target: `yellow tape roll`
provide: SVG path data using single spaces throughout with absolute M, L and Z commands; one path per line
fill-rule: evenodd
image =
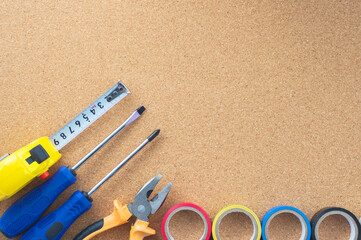
M 240 205 L 229 205 L 218 212 L 214 219 L 212 226 L 212 235 L 214 240 L 221 240 L 219 232 L 219 227 L 222 220 L 225 216 L 231 213 L 237 212 L 242 213 L 248 216 L 251 220 L 253 225 L 253 230 L 254 228 L 253 234 L 251 238 L 251 240 L 260 240 L 262 231 L 261 228 L 261 224 L 259 219 L 255 213 L 250 209 L 244 206 Z

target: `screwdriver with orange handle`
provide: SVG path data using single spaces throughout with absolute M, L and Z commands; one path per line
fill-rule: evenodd
M 73 239 L 76 240 L 88 240 L 101 233 L 107 230 L 121 225 L 127 223 L 130 218 L 134 215 L 137 219 L 131 228 L 130 235 L 130 240 L 141 240 L 145 237 L 153 235 L 156 233 L 154 229 L 148 227 L 149 225 L 149 215 L 155 213 L 162 205 L 171 189 L 172 183 L 168 183 L 165 188 L 158 192 L 158 194 L 150 200 L 147 199 L 153 191 L 159 181 L 163 176 L 159 174 L 142 187 L 135 197 L 133 203 L 126 205 L 124 205 L 117 200 L 114 201 L 114 210 L 112 214 L 86 228 Z
M 160 130 L 157 130 L 150 135 L 150 136 L 119 164 L 105 177 L 95 186 L 88 192 L 81 191 L 76 191 L 64 204 L 54 211 L 46 216 L 29 229 L 19 240 L 58 240 L 62 238 L 62 237 L 68 229 L 80 216 L 91 208 L 93 199 L 90 197 L 98 188 L 108 180 L 117 172 L 129 161 L 142 149 L 150 142 L 159 134 Z

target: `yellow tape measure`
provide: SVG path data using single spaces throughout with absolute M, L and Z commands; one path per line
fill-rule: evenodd
M 10 197 L 20 190 L 35 178 L 40 176 L 44 179 L 49 175 L 47 171 L 50 167 L 60 159 L 61 155 L 58 151 L 62 148 L 104 114 L 127 95 L 131 92 L 120 82 L 119 82 L 68 123 L 58 131 L 51 137 L 44 137 L 40 138 L 11 154 L 12 155 L 7 154 L 0 158 L 0 201 L 1 201 Z

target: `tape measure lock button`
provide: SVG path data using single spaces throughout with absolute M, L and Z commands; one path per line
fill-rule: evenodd
M 30 153 L 30 157 L 27 158 L 26 161 L 29 165 L 33 163 L 34 162 L 38 162 L 36 163 L 40 164 L 46 160 L 50 157 L 46 150 L 45 151 L 44 147 L 40 144 L 30 150 L 29 153 Z

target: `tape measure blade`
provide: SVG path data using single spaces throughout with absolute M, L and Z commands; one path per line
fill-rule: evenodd
M 59 130 L 50 138 L 51 142 L 55 145 L 55 147 L 59 150 L 65 146 L 66 144 L 72 140 L 86 128 L 78 127 L 80 128 L 74 128 L 76 122 L 82 120 L 79 118 L 75 118 L 77 119 L 74 119 L 70 122 L 64 126 Z M 64 139 L 63 138 L 65 135 L 66 139 Z M 61 134 L 65 134 L 63 135 L 61 137 Z M 62 139 L 63 139 L 63 140 L 59 140 Z
M 73 119 L 60 129 L 54 135 L 50 137 L 50 141 L 54 144 L 58 151 L 61 149 L 82 132 L 103 115 L 127 95 L 131 92 L 126 88 L 126 86 L 120 82 L 119 82 L 90 105 Z

